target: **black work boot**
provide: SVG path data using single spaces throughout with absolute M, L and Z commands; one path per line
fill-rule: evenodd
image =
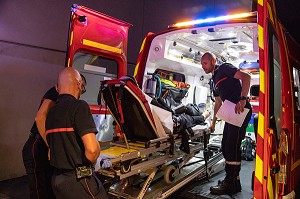
M 235 176 L 237 177 L 226 177 L 223 181 L 219 181 L 218 184 L 218 185 L 210 187 L 210 190 L 212 194 L 217 195 L 225 195 L 223 194 L 233 195 L 241 191 L 241 186 L 239 178 L 239 176 Z
M 238 175 L 235 179 L 236 191 L 237 192 L 241 192 L 242 189 L 240 181 L 240 177 Z

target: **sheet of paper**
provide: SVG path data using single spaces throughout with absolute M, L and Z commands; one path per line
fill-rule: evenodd
M 222 104 L 222 105 L 218 111 L 216 115 L 219 118 L 225 121 L 226 122 L 236 126 L 241 127 L 249 110 L 248 108 L 244 108 L 244 110 L 242 113 L 238 114 L 235 113 L 235 104 L 227 100 L 225 100 Z
M 148 103 L 155 120 L 156 124 L 157 127 L 161 125 L 162 125 L 164 129 L 163 133 L 160 133 L 159 137 L 164 137 L 167 135 L 164 133 L 168 133 L 172 134 L 173 130 L 173 124 L 172 113 L 161 108 L 151 104 L 152 98 L 146 94 L 145 95 L 146 100 L 147 98 Z M 155 119 L 158 118 L 160 122 L 159 123 L 158 125 L 158 120 Z

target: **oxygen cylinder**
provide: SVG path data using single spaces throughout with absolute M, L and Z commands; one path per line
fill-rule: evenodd
M 154 98 L 156 93 L 156 88 L 157 82 L 154 76 L 151 76 L 153 77 L 147 80 L 146 93 L 147 94 L 151 97 Z

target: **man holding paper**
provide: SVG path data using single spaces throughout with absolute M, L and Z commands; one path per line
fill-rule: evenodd
M 216 59 L 215 55 L 207 51 L 202 57 L 201 60 L 202 67 L 206 74 L 212 73 L 213 84 L 213 92 L 215 99 L 214 114 L 211 126 L 212 133 L 214 131 L 217 118 L 217 113 L 225 100 L 235 104 L 231 107 L 237 115 L 245 115 L 245 118 L 240 127 L 232 124 L 234 122 L 225 121 L 225 125 L 223 130 L 222 147 L 222 152 L 226 162 L 225 168 L 226 176 L 224 180 L 218 183 L 218 185 L 211 187 L 210 190 L 212 194 L 219 195 L 227 194 L 232 195 L 241 191 L 241 186 L 239 177 L 239 173 L 241 168 L 241 152 L 240 145 L 245 136 L 247 126 L 252 114 L 252 109 L 247 97 L 250 85 L 250 75 L 240 70 L 229 63 L 224 63 L 220 65 L 216 65 Z M 242 114 L 245 108 L 249 109 L 247 114 Z

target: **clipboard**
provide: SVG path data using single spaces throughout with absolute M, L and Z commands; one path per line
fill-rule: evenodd
M 217 113 L 216 116 L 217 117 L 225 121 L 226 122 L 236 126 L 241 127 L 244 121 L 247 114 L 248 114 L 249 110 L 248 108 L 244 108 L 244 111 L 239 114 L 235 113 L 235 106 L 237 105 L 227 100 L 225 100 L 222 104 Z

